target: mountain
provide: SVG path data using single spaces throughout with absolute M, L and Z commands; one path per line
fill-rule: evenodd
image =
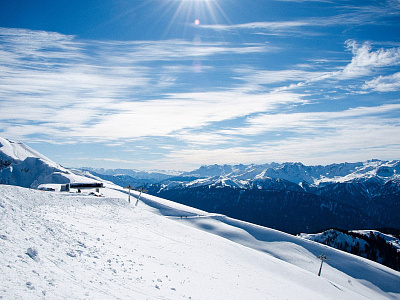
M 395 179 L 399 180 L 400 170 L 400 161 L 389 161 L 372 160 L 364 162 L 333 164 L 325 166 L 306 166 L 300 163 L 283 163 L 281 164 L 275 163 L 259 165 L 219 165 L 203 166 L 196 170 L 181 174 L 181 176 L 190 177 L 194 177 L 199 179 L 226 178 L 244 183 L 255 180 L 278 179 L 283 179 L 296 184 L 306 183 L 313 186 L 321 186 L 332 183 L 346 182 L 358 179 L 366 179 L 374 177 L 378 177 L 382 179 Z
M 138 206 L 130 205 L 126 200 L 126 192 L 113 188 L 102 188 L 104 197 L 97 197 L 81 194 L 61 192 L 45 192 L 14 186 L 0 184 L 0 272 L 3 278 L 0 290 L 0 298 L 7 299 L 236 299 L 400 299 L 400 273 L 377 263 L 298 237 L 289 235 L 282 232 L 199 210 L 150 195 L 143 195 Z M 323 264 L 321 276 L 317 276 L 321 263 L 318 257 L 323 253 L 330 259 Z
M 380 263 L 398 271 L 400 271 L 400 234 L 387 234 L 374 230 L 366 230 L 350 231 L 331 229 L 321 233 L 313 234 L 300 234 L 301 237 L 327 245 L 341 250 L 361 256 Z
M 317 232 L 332 227 L 346 230 L 359 229 L 374 229 L 384 227 L 400 228 L 400 161 L 371 160 L 366 162 L 334 164 L 326 166 L 306 166 L 300 163 L 275 163 L 260 165 L 218 165 L 204 166 L 194 171 L 181 173 L 167 172 L 147 172 L 118 169 L 114 170 L 94 169 L 77 170 L 64 168 L 22 143 L 0 138 L 0 183 L 35 188 L 57 184 L 74 182 L 83 183 L 106 181 L 122 186 L 146 186 L 151 194 L 214 213 L 221 213 L 232 217 L 295 234 L 302 232 Z
M 229 216 L 264 226 L 273 228 L 291 233 L 301 232 L 302 229 L 308 232 L 316 229 L 327 228 L 333 226 L 341 228 L 373 228 L 382 227 L 382 224 L 374 220 L 360 210 L 349 205 L 308 193 L 280 190 L 239 189 L 228 187 L 217 187 L 203 186 L 198 187 L 179 189 L 173 189 L 163 190 L 155 194 L 163 198 L 170 199 L 177 202 L 204 210 L 212 212 L 225 214 Z
M 389 161 L 371 160 L 366 162 L 334 164 L 325 166 L 306 166 L 300 163 L 292 163 L 256 165 L 219 165 L 203 166 L 196 170 L 148 186 L 148 193 L 212 212 L 225 214 L 229 216 L 292 233 L 315 232 L 334 227 L 344 229 L 370 229 L 384 227 L 400 228 L 400 161 Z
M 0 137 L 0 183 L 3 184 L 15 185 L 23 187 L 37 188 L 45 184 L 63 184 L 73 182 L 77 182 L 88 183 L 97 181 L 98 178 L 94 177 L 88 172 L 84 172 L 65 168 L 37 152 L 21 142 L 13 141 L 6 139 Z
M 127 191 L 86 171 L 66 169 L 19 142 L 1 139 L 0 202 L 0 271 L 4 278 L 0 292 L 2 299 L 180 299 L 300 299 L 400 299 L 400 273 L 366 259 L 349 254 L 306 239 L 222 215 L 208 212 L 143 193 L 138 207 L 127 202 Z M 213 182 L 211 178 L 200 178 L 195 174 L 183 174 L 166 179 L 176 185 L 165 184 L 151 185 L 165 192 L 196 191 L 196 197 L 213 196 L 200 201 L 212 206 L 216 195 L 229 195 L 216 202 L 225 203 L 221 207 L 236 207 L 234 201 L 246 203 L 242 209 L 254 218 L 257 206 L 260 219 L 269 218 L 289 224 L 314 225 L 321 222 L 312 216 L 321 206 L 318 201 L 325 196 L 308 193 L 304 189 L 320 190 L 315 183 L 306 185 L 279 178 L 230 178 L 226 174 Z M 324 208 L 324 219 L 349 222 L 368 217 L 347 204 L 339 205 L 337 201 L 327 199 Z M 91 183 L 102 182 L 101 197 L 90 196 L 86 193 L 46 192 L 31 189 L 59 185 L 67 182 Z M 397 190 L 396 169 L 382 187 L 378 184 L 373 191 L 374 195 L 391 201 Z M 318 258 L 322 253 L 330 259 L 324 265 L 321 278 L 316 275 L 322 263 Z M 138 197 L 138 192 L 131 191 L 133 197 Z M 274 214 L 278 208 L 281 214 Z
M 114 183 L 120 186 L 126 186 L 130 185 L 135 187 L 139 187 L 144 185 L 158 183 L 168 179 L 179 174 L 181 172 L 171 171 L 152 171 L 148 172 L 128 169 L 113 169 L 95 168 L 91 168 L 86 167 L 78 169 L 89 173 L 95 176 Z

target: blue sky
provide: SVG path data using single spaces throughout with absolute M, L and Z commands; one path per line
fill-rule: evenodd
M 400 159 L 400 1 L 258 0 L 146 0 L 142 1 L 110 0 L 29 1 L 1 0 L 0 5 L 0 136 L 22 141 L 57 162 L 69 167 L 88 167 L 190 170 L 205 164 L 238 164 L 298 161 L 308 165 L 374 159 Z

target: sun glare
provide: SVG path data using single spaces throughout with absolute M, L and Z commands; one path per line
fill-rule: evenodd
M 169 23 L 168 28 L 172 27 L 176 20 L 182 17 L 186 18 L 186 24 L 193 24 L 197 26 L 201 24 L 216 24 L 221 23 L 222 19 L 226 19 L 226 15 L 223 12 L 222 8 L 216 0 L 180 0 L 173 17 Z

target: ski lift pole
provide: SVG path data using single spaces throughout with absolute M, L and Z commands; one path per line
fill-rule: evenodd
M 135 204 L 135 206 L 137 206 L 140 199 L 141 193 L 142 193 L 142 189 L 141 188 L 139 195 Z
M 325 256 L 327 255 L 322 254 L 319 256 L 318 257 L 321 261 L 321 263 L 318 275 L 319 277 L 321 274 L 323 263 L 324 261 L 328 261 L 329 259 Z
M 130 185 L 130 182 L 129 184 L 126 188 L 125 186 L 124 189 L 129 189 L 128 198 L 128 202 L 130 203 L 131 189 L 135 189 Z
M 135 206 L 137 206 L 139 202 L 142 192 L 146 192 L 148 191 L 143 189 L 145 188 L 141 187 L 138 191 L 140 191 L 139 195 L 136 202 Z

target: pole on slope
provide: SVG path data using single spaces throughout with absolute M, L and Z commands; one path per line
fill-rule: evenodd
M 329 259 L 325 256 L 327 255 L 322 254 L 319 256 L 318 257 L 321 261 L 321 263 L 318 275 L 319 277 L 321 274 L 323 263 L 324 261 L 328 261 Z
M 135 206 L 137 206 L 141 196 L 142 192 L 146 192 L 149 190 L 145 190 L 143 187 L 143 185 L 140 189 L 136 189 L 134 190 L 140 191 L 139 195 L 136 202 Z
M 131 189 L 133 189 L 135 188 L 131 186 L 129 182 L 129 184 L 126 188 L 125 186 L 124 189 L 129 189 L 128 200 L 129 204 L 130 203 Z

